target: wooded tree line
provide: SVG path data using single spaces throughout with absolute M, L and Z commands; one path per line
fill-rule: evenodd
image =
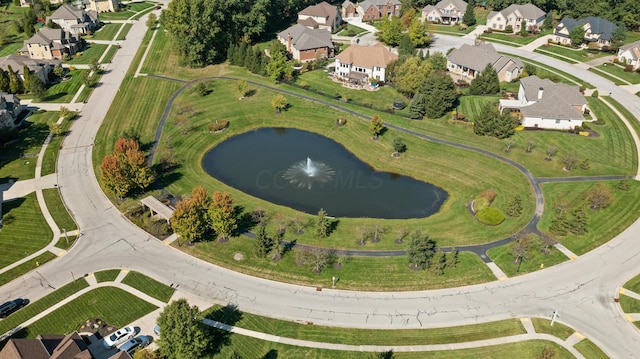
M 496 10 L 501 10 L 512 4 L 521 4 L 532 3 L 548 13 L 555 12 L 559 17 L 566 16 L 574 18 L 581 18 L 592 16 L 603 17 L 617 24 L 623 24 L 628 28 L 632 30 L 640 30 L 640 1 L 636 0 L 486 0 L 487 7 Z M 403 7 L 407 8 L 412 7 L 420 9 L 427 5 L 434 5 L 440 0 L 402 0 Z
M 240 43 L 250 44 L 254 43 L 266 34 L 283 28 L 293 21 L 299 11 L 314 2 L 307 0 L 202 0 L 198 1 L 174 0 L 162 14 L 161 21 L 170 34 L 172 45 L 179 55 L 181 65 L 193 67 L 205 66 L 225 59 L 226 52 L 230 45 Z

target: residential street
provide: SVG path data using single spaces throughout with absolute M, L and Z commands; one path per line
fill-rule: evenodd
M 559 310 L 559 321 L 572 326 L 603 349 L 611 358 L 634 358 L 640 346 L 640 334 L 635 326 L 625 318 L 614 301 L 622 284 L 640 271 L 640 246 L 635 242 L 640 236 L 640 220 L 607 244 L 581 257 L 544 270 L 505 280 L 467 287 L 428 291 L 382 293 L 347 291 L 304 287 L 255 278 L 219 267 L 189 256 L 164 244 L 133 225 L 112 206 L 99 187 L 93 170 L 92 149 L 96 134 L 114 98 L 146 31 L 146 16 L 134 24 L 101 80 L 66 139 L 58 161 L 57 182 L 65 202 L 77 222 L 82 234 L 74 247 L 65 255 L 48 263 L 29 275 L 3 286 L 0 298 L 24 297 L 34 301 L 54 289 L 83 274 L 109 268 L 126 268 L 142 272 L 164 283 L 178 285 L 180 290 L 221 304 L 234 303 L 241 310 L 272 317 L 335 326 L 371 328 L 411 328 L 452 326 L 519 317 L 550 317 L 554 310 Z M 516 54 L 557 68 L 593 84 L 602 94 L 611 92 L 613 98 L 622 103 L 634 114 L 640 113 L 640 98 L 596 75 L 579 67 L 521 49 L 495 44 L 497 51 Z M 473 43 L 473 39 L 438 35 L 432 49 L 448 49 L 466 43 Z

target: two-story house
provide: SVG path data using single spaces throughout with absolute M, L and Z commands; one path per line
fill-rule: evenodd
M 583 42 L 586 44 L 595 43 L 597 47 L 601 49 L 610 46 L 612 41 L 612 36 L 617 27 L 615 24 L 603 18 L 595 17 L 590 16 L 586 18 L 578 20 L 566 17 L 561 20 L 554 30 L 553 37 L 553 41 L 558 43 L 567 45 L 571 44 L 570 33 L 577 25 L 584 29 L 584 35 Z
M 23 71 L 26 65 L 31 74 L 35 75 L 45 83 L 48 83 L 54 68 L 61 65 L 60 60 L 48 59 L 32 59 L 28 57 L 19 55 L 9 55 L 4 57 L 0 57 L 0 71 L 8 71 L 10 68 L 16 73 L 20 79 L 24 81 L 25 75 Z
M 640 69 L 640 41 L 637 41 L 620 47 L 618 51 L 618 57 L 619 61 L 625 64 L 631 66 L 632 70 L 636 71 L 636 70 Z
M 47 17 L 47 22 L 50 20 L 59 26 L 64 30 L 73 34 L 84 34 L 93 31 L 99 27 L 99 20 L 97 12 L 92 10 L 88 11 L 81 9 L 76 9 L 67 4 L 64 4 L 58 8 L 51 16 Z
M 378 19 L 383 17 L 398 16 L 400 15 L 401 3 L 399 0 L 364 0 L 357 5 L 356 8 L 357 13 L 360 15 L 363 21 L 368 21 Z
M 517 100 L 500 99 L 500 112 L 507 110 L 521 113 L 521 124 L 525 127 L 566 130 L 581 127 L 584 121 L 584 114 L 587 108 L 587 101 L 580 91 L 578 86 L 552 82 L 548 79 L 541 79 L 536 76 L 530 76 L 521 79 Z
M 355 4 L 349 0 L 346 0 L 342 3 L 341 8 L 341 14 L 343 18 L 345 18 L 354 17 L 358 15 L 357 10 L 357 0 Z
M 379 81 L 386 81 L 386 68 L 390 62 L 398 59 L 398 55 L 394 54 L 381 44 L 379 43 L 373 46 L 352 45 L 336 56 L 335 65 L 335 73 L 339 78 L 362 84 L 366 84 L 371 77 Z
M 447 57 L 447 70 L 452 73 L 463 76 L 470 80 L 474 79 L 478 74 L 484 70 L 487 64 L 491 64 L 498 75 L 499 81 L 504 81 L 509 82 L 519 78 L 524 66 L 521 60 L 517 58 L 513 58 L 499 54 L 491 44 L 485 43 L 484 44 L 470 45 L 464 44 L 459 48 L 452 51 Z
M 315 29 L 309 28 L 298 23 L 283 31 L 278 34 L 278 40 L 285 45 L 292 58 L 302 62 L 312 61 L 321 58 L 328 58 L 333 57 L 334 51 L 334 46 L 332 41 L 330 32 L 323 29 Z
M 461 23 L 466 10 L 467 4 L 464 0 L 443 0 L 434 5 L 427 5 L 422 10 L 422 22 L 426 21 L 434 23 L 454 24 Z
M 342 22 L 342 15 L 336 6 L 331 5 L 324 1 L 318 4 L 309 6 L 298 13 L 298 23 L 313 29 L 322 29 L 330 31 L 334 31 Z
M 0 92 L 0 130 L 7 128 L 13 128 L 20 124 L 17 123 L 18 116 L 25 106 L 21 105 L 19 99 L 15 95 L 6 93 L 4 92 Z
M 120 2 L 119 0 L 90 0 L 85 2 L 86 6 L 92 11 L 97 13 L 108 12 L 115 12 L 119 10 L 119 6 Z
M 67 55 L 72 55 L 80 50 L 80 40 L 79 35 L 71 33 L 62 29 L 54 29 L 45 27 L 36 32 L 30 39 L 24 41 L 24 47 L 17 52 L 22 55 L 27 56 L 32 59 L 56 59 L 60 60 Z
M 529 3 L 523 5 L 513 4 L 500 11 L 492 11 L 488 14 L 487 21 L 487 27 L 500 31 L 506 31 L 508 26 L 510 26 L 513 32 L 520 32 L 523 20 L 526 22 L 525 29 L 528 30 L 533 26 L 540 27 L 544 21 L 546 13 L 535 5 Z

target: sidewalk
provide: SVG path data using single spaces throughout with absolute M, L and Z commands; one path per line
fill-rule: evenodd
M 57 187 L 57 179 L 55 174 L 49 174 L 49 175 L 42 177 L 25 180 L 16 182 L 12 185 L 6 190 L 3 195 L 3 201 L 7 201 L 23 197 L 35 191 L 44 189 L 53 188 Z M 36 161 L 37 157 L 32 159 L 28 159 L 31 161 Z
M 539 47 L 544 45 L 548 43 L 548 39 L 549 39 L 553 36 L 551 35 L 547 35 L 539 38 L 533 41 L 532 42 L 521 47 L 520 48 L 524 50 L 532 52 Z

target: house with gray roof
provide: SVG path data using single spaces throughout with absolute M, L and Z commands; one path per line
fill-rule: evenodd
M 67 55 L 72 55 L 80 50 L 80 39 L 79 35 L 71 33 L 59 28 L 55 29 L 44 27 L 38 31 L 29 39 L 24 41 L 24 45 L 18 52 L 19 54 L 30 57 L 32 59 L 56 59 L 61 60 Z
M 363 21 L 369 21 L 381 18 L 383 17 L 400 16 L 401 2 L 398 0 L 365 0 L 357 4 L 356 9 L 357 13 L 360 15 Z
M 54 23 L 58 25 L 64 30 L 73 34 L 82 34 L 92 32 L 99 27 L 99 21 L 98 14 L 94 11 L 86 11 L 82 9 L 77 9 L 67 4 L 62 4 L 52 15 L 47 17 L 47 23 L 50 19 Z
M 349 47 L 336 56 L 335 67 L 335 73 L 338 78 L 356 83 L 363 84 L 368 83 L 370 78 L 380 81 L 386 81 L 386 67 L 393 61 L 398 59 L 398 56 L 390 51 L 380 43 L 373 46 L 365 46 L 356 44 Z
M 17 122 L 18 116 L 25 107 L 25 106 L 20 104 L 20 100 L 14 95 L 3 92 L 0 92 L 0 131 L 7 128 L 13 128 L 19 125 Z
M 500 11 L 491 11 L 487 17 L 487 27 L 500 31 L 506 31 L 507 27 L 510 26 L 513 32 L 520 32 L 523 20 L 526 22 L 526 30 L 530 29 L 534 26 L 538 28 L 541 26 L 544 21 L 546 14 L 545 12 L 533 4 L 529 3 L 524 5 L 513 4 Z
M 357 5 L 357 1 L 354 3 L 349 0 L 346 0 L 342 3 L 341 8 L 341 12 L 342 18 L 346 18 L 353 17 L 357 16 L 357 8 L 356 10 Z
M 521 79 L 518 95 L 516 100 L 501 99 L 499 104 L 501 113 L 505 110 L 521 113 L 521 124 L 525 127 L 564 130 L 573 129 L 577 126 L 581 127 L 584 121 L 584 114 L 587 108 L 587 102 L 578 86 L 561 83 L 555 83 L 548 79 L 542 79 L 535 76 L 530 76 Z
M 603 18 L 590 16 L 586 18 L 577 20 L 572 18 L 564 17 L 554 30 L 553 37 L 553 41 L 562 44 L 570 45 L 571 41 L 569 35 L 572 29 L 573 29 L 577 26 L 584 28 L 585 34 L 583 40 L 584 44 L 589 44 L 594 43 L 600 49 L 611 46 L 612 38 L 613 34 L 617 27 L 615 24 Z
M 637 41 L 620 47 L 618 51 L 618 57 L 619 61 L 629 66 L 635 71 L 640 69 L 640 41 Z
M 340 12 L 336 6 L 328 4 L 328 3 L 324 1 L 318 4 L 309 6 L 298 13 L 298 23 L 313 29 L 322 29 L 330 31 L 334 31 L 342 22 L 342 17 Z
M 283 31 L 278 34 L 278 40 L 286 46 L 287 50 L 292 56 L 292 58 L 303 62 L 312 61 L 321 58 L 328 58 L 333 57 L 334 51 L 334 46 L 331 37 L 331 32 L 321 29 L 312 29 L 298 23 Z
M 463 76 L 470 80 L 474 79 L 489 63 L 492 66 L 498 75 L 499 81 L 504 81 L 509 82 L 518 79 L 522 71 L 524 66 L 521 60 L 517 58 L 513 58 L 499 54 L 491 44 L 484 43 L 473 45 L 464 44 L 459 48 L 452 51 L 447 57 L 447 70 L 451 73 Z
M 461 23 L 466 10 L 467 4 L 464 0 L 443 0 L 434 5 L 427 5 L 422 10 L 422 22 L 426 21 L 434 23 L 454 24 Z
M 7 71 L 10 67 L 18 76 L 18 77 L 24 81 L 25 74 L 24 73 L 24 68 L 26 65 L 30 72 L 35 75 L 46 84 L 48 83 L 52 72 L 55 67 L 61 66 L 61 62 L 59 60 L 41 59 L 32 59 L 28 57 L 19 55 L 9 55 L 4 57 L 0 57 L 0 71 Z

